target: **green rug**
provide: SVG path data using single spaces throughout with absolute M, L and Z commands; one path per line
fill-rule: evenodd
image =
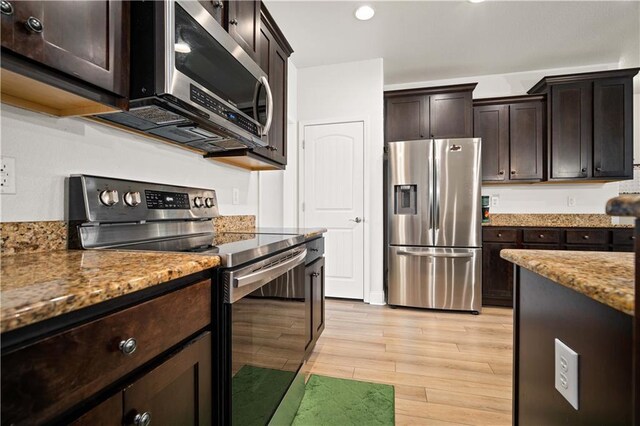
M 355 425 L 394 425 L 395 417 L 394 394 L 394 386 L 312 375 L 306 385 L 305 393 L 292 426 L 331 426 L 338 425 L 342 426 Z

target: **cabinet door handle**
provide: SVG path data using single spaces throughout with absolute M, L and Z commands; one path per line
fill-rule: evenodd
M 14 10 L 12 5 L 9 1 L 3 0 L 2 0 L 0 4 L 0 11 L 3 15 L 7 15 L 9 16 L 13 14 Z
M 589 235 L 585 235 L 584 234 L 583 239 L 588 240 L 590 238 Z
M 502 236 L 501 232 L 500 234 L 499 232 L 497 235 L 498 238 L 501 238 Z
M 216 8 L 223 9 L 224 7 L 224 5 L 222 1 L 213 1 L 213 7 Z
M 267 149 L 273 152 L 278 151 L 278 148 L 277 147 L 269 146 L 268 145 Z
M 42 33 L 43 29 L 43 25 L 41 21 L 38 19 L 32 16 L 30 16 L 25 22 L 25 27 L 31 32 L 38 34 L 38 33 Z
M 515 175 L 516 174 L 516 170 L 511 170 L 511 175 Z
M 541 239 L 545 238 L 544 237 L 544 234 L 540 234 L 539 237 Z
M 598 172 L 601 172 L 602 170 L 602 168 L 601 167 L 597 167 L 594 169 Z
M 238 25 L 238 21 L 235 19 L 233 19 L 228 22 L 232 25 L 236 26 Z
M 133 420 L 134 425 L 139 426 L 147 426 L 150 424 L 151 420 L 151 416 L 149 412 L 145 412 L 140 414 L 136 414 Z
M 497 173 L 500 175 L 504 175 L 505 174 L 504 170 L 501 170 Z
M 137 347 L 137 342 L 135 338 L 129 338 L 125 340 L 122 340 L 119 344 L 119 348 L 122 353 L 129 356 L 133 354 L 136 351 Z
M 588 172 L 587 171 L 587 168 L 583 168 L 580 170 L 584 173 Z
M 309 250 L 312 252 L 317 252 L 320 250 L 316 248 L 310 248 Z
M 311 277 L 315 277 L 314 278 L 319 276 L 320 274 L 317 272 L 313 272 L 312 274 L 311 272 Z

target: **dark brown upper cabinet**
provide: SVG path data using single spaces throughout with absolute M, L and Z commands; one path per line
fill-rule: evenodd
M 260 30 L 261 0 L 228 0 L 227 31 L 236 41 L 256 62 L 260 62 Z
M 273 20 L 273 19 L 264 5 L 262 7 L 260 33 L 260 66 L 267 74 L 273 97 L 273 114 L 271 127 L 264 139 L 269 145 L 264 148 L 258 148 L 253 151 L 258 154 L 275 162 L 280 165 L 287 165 L 287 78 L 287 61 L 293 50 Z
M 599 181 L 632 179 L 633 175 L 633 99 L 632 79 L 638 72 L 640 68 L 628 69 L 545 77 L 532 88 L 529 93 L 548 94 L 547 114 L 549 118 L 547 127 L 548 143 L 548 176 L 551 181 L 576 180 L 595 180 Z
M 391 141 L 410 140 L 436 138 L 454 138 L 473 137 L 473 124 L 472 93 L 477 83 L 470 84 L 392 91 L 385 92 L 385 141 Z
M 544 171 L 545 107 L 544 96 L 536 95 L 482 99 L 474 101 L 474 132 L 473 136 L 482 138 L 482 150 L 483 182 L 488 183 L 505 183 L 536 182 L 544 179 Z
M 3 102 L 58 115 L 83 115 L 101 111 L 95 105 L 87 104 L 86 100 L 125 108 L 129 89 L 129 3 L 117 0 L 103 1 L 17 1 L 3 2 L 2 31 Z

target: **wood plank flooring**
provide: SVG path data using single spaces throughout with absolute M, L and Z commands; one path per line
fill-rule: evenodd
M 326 327 L 306 366 L 308 373 L 374 382 L 394 384 L 396 396 L 396 425 L 511 425 L 512 372 L 512 309 L 485 307 L 479 316 L 463 313 L 450 313 L 367 305 L 359 302 L 328 299 L 326 305 Z

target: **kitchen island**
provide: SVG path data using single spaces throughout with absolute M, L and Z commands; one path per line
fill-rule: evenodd
M 514 424 L 632 424 L 632 349 L 634 298 L 634 253 L 527 250 L 503 250 L 500 256 L 516 265 L 514 308 Z M 556 338 L 578 354 L 578 409 L 574 408 L 556 389 Z

